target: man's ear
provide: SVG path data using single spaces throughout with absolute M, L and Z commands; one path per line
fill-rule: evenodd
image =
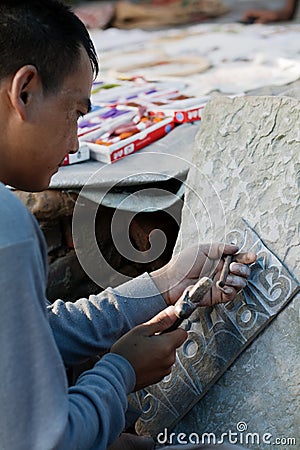
M 15 74 L 12 79 L 9 92 L 9 95 L 12 107 L 13 107 L 22 120 L 25 120 L 27 116 L 30 111 L 30 108 L 34 102 L 36 96 L 41 94 L 42 88 L 41 81 L 37 69 L 34 65 L 25 65 L 20 68 Z

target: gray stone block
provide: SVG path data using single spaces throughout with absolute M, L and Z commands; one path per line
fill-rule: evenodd
M 270 449 L 270 443 L 263 441 L 263 436 L 280 450 L 299 447 L 299 323 L 299 309 L 300 247 L 299 242 L 300 204 L 299 200 L 300 152 L 300 101 L 284 97 L 247 97 L 231 99 L 217 98 L 208 104 L 196 139 L 193 166 L 188 175 L 181 228 L 175 251 L 190 244 L 225 240 L 236 242 L 245 250 L 253 250 L 258 253 L 258 261 L 253 267 L 251 279 L 243 295 L 228 305 L 219 305 L 212 310 L 203 309 L 185 325 L 189 332 L 189 340 L 178 352 L 176 365 L 169 378 L 135 396 L 134 401 L 143 407 L 143 414 L 137 426 L 138 432 L 156 435 L 167 427 L 169 434 L 176 423 L 174 433 L 202 433 L 215 432 L 217 437 L 231 430 L 239 434 L 240 443 L 254 449 Z M 298 443 L 288 442 L 288 438 L 297 439 Z M 274 439 L 282 439 L 278 446 Z M 238 429 L 242 422 L 244 429 Z M 245 442 L 247 432 L 249 439 Z

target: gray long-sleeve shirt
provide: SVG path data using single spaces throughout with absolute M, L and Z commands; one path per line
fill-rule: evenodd
M 64 365 L 75 365 L 89 357 L 107 351 L 118 338 L 134 326 L 149 319 L 166 306 L 151 278 L 146 274 L 115 289 L 108 289 L 102 293 L 70 304 L 59 300 L 52 304 L 47 302 L 45 294 L 47 275 L 47 250 L 43 236 L 35 219 L 16 197 L 0 182 L 0 387 L 0 450 L 102 450 L 112 443 L 124 427 L 128 393 L 132 391 L 135 383 L 134 370 L 127 360 L 116 354 L 108 353 L 90 370 L 83 373 L 72 388 L 68 388 Z

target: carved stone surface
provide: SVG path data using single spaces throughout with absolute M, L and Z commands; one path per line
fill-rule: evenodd
M 240 247 L 241 251 L 251 250 L 257 254 L 257 262 L 252 265 L 251 277 L 247 286 L 236 298 L 234 302 L 224 305 L 218 305 L 213 308 L 201 308 L 195 311 L 189 320 L 185 321 L 183 325 L 188 332 L 188 338 L 184 345 L 177 351 L 177 360 L 171 375 L 158 384 L 135 394 L 136 406 L 145 411 L 138 425 L 138 431 L 142 433 L 147 432 L 154 436 L 165 427 L 169 428 L 175 425 L 186 413 L 207 391 L 216 380 L 237 357 L 240 353 L 272 319 L 293 297 L 299 289 L 298 283 L 277 258 L 265 246 L 253 230 L 246 225 L 240 230 L 234 230 L 227 236 L 227 241 L 235 243 Z
M 219 305 L 212 310 L 206 308 L 194 315 L 186 325 L 190 338 L 178 352 L 176 364 L 171 375 L 160 383 L 136 395 L 134 401 L 140 404 L 144 412 L 137 426 L 139 432 L 155 435 L 166 428 L 170 431 L 177 422 L 174 432 L 197 433 L 214 432 L 219 434 L 235 429 L 237 423 L 243 421 L 250 431 L 263 435 L 268 432 L 275 438 L 280 436 L 299 438 L 299 327 L 296 320 L 299 303 L 300 254 L 299 239 L 300 206 L 299 197 L 300 151 L 300 110 L 299 101 L 283 97 L 250 97 L 230 99 L 218 98 L 208 104 L 196 139 L 194 165 L 189 174 L 180 234 L 176 249 L 196 242 L 219 241 L 237 242 L 241 248 L 255 250 L 259 259 L 252 269 L 251 279 L 243 294 L 229 305 Z M 270 449 L 270 444 L 252 442 L 251 449 Z M 286 445 L 275 445 L 280 450 L 291 448 Z M 278 313 L 289 302 L 288 306 Z

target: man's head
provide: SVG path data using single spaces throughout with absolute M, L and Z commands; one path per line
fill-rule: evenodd
M 91 85 L 93 77 L 98 74 L 98 65 L 96 53 L 87 31 L 83 24 L 70 10 L 67 6 L 56 0 L 0 0 L 0 166 L 0 181 L 26 190 L 40 190 L 47 187 L 51 177 L 66 154 L 78 149 L 77 130 L 77 118 L 88 111 Z
M 93 69 L 97 72 L 98 68 L 97 57 L 92 43 L 84 25 L 63 3 L 53 0 L 10 0 L 4 1 L 0 0 L 0 55 L 1 59 L 0 72 L 0 80 L 9 76 L 26 64 L 32 64 L 37 68 L 45 91 L 56 91 L 65 77 L 75 69 L 78 63 L 80 46 L 84 47 L 91 61 Z

